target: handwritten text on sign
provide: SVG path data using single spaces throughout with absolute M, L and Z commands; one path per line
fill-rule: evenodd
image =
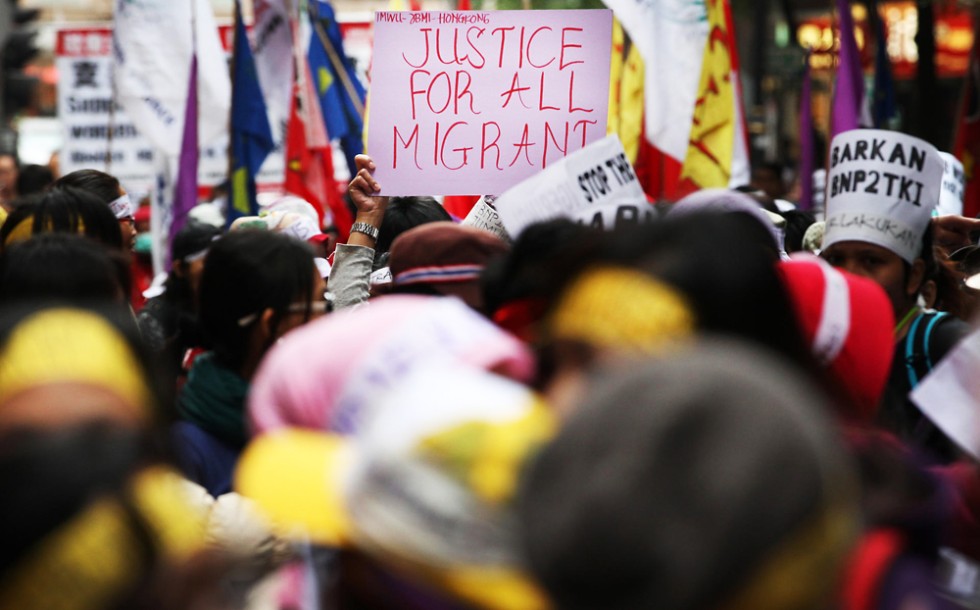
M 368 150 L 379 168 L 375 175 L 385 194 L 497 194 L 606 134 L 612 14 L 607 10 L 569 11 L 415 12 L 377 12 L 375 26 Z

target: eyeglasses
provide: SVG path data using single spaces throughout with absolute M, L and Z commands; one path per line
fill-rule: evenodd
M 325 300 L 319 300 L 308 303 L 291 303 L 285 310 L 286 313 L 297 313 L 306 314 L 307 310 L 311 316 L 316 315 L 322 315 L 332 311 L 333 297 L 332 293 L 325 293 Z M 249 326 L 258 320 L 261 312 L 247 315 L 237 320 L 238 326 L 243 328 Z

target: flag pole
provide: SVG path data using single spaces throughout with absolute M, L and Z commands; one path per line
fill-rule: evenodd
M 362 121 L 365 113 L 363 104 L 351 81 L 344 65 L 326 34 L 319 19 L 318 10 L 316 15 L 311 15 L 311 24 L 320 41 L 327 53 L 334 68 L 341 80 L 348 95 L 355 108 Z M 311 14 L 314 9 L 310 7 Z

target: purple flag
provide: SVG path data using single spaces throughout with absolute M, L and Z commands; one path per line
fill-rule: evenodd
M 861 122 L 864 93 L 864 83 L 860 57 L 854 34 L 854 24 L 849 0 L 835 0 L 839 17 L 840 41 L 839 62 L 832 106 L 831 139 L 839 133 L 858 128 Z
M 197 58 L 196 53 L 191 56 L 191 65 L 187 100 L 185 110 L 185 119 L 174 199 L 172 222 L 170 227 L 168 244 L 172 242 L 175 235 L 185 225 L 189 212 L 197 203 L 198 188 L 197 177 L 199 156 L 198 141 L 198 107 Z
M 811 51 L 808 50 L 805 57 L 803 78 L 801 90 L 800 115 L 800 165 L 799 172 L 801 184 L 801 193 L 798 208 L 804 211 L 812 210 L 813 200 L 814 145 L 812 118 L 811 79 Z

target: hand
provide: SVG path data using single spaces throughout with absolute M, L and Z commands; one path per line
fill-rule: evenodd
M 938 217 L 932 219 L 933 244 L 942 248 L 949 254 L 956 249 L 974 244 L 970 238 L 970 232 L 980 231 L 980 219 L 975 219 L 962 216 L 947 215 Z
M 380 191 L 380 184 L 373 178 L 373 172 L 376 168 L 372 159 L 364 154 L 355 156 L 355 162 L 358 172 L 349 185 L 348 190 L 357 211 L 357 217 L 356 221 L 367 222 L 375 227 L 379 226 L 383 217 L 389 200 L 387 196 L 377 195 Z

